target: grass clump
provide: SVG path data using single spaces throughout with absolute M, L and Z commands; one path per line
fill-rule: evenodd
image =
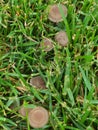
M 66 1 L 62 0 L 58 1 L 58 0 L 53 1 L 53 0 L 48 1 L 42 0 L 19 0 L 1 0 L 0 3 L 0 130 L 34 130 L 29 124 L 28 117 L 22 117 L 18 112 L 22 104 L 28 108 L 33 108 L 36 106 L 42 106 L 49 110 L 50 119 L 48 124 L 41 129 L 43 130 L 97 130 L 98 128 L 98 35 L 98 4 L 97 0 L 87 0 L 83 1 L 79 0 L 74 0 Z M 60 6 L 59 8 L 63 19 L 63 21 L 59 23 L 52 23 L 48 18 L 48 10 L 49 6 L 55 4 L 59 2 L 66 5 L 68 14 L 66 18 Z M 63 48 L 56 43 L 54 39 L 55 34 L 61 30 L 66 31 L 68 36 L 69 42 L 68 46 Z M 29 85 L 30 77 L 40 75 L 46 83 L 47 89 L 37 89 Z M 40 48 L 40 44 L 44 37 L 51 38 L 54 46 L 50 52 L 45 52 Z

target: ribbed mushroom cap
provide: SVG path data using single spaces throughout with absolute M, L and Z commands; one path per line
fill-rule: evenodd
M 19 108 L 19 112 L 22 116 L 26 116 L 26 114 L 27 114 L 33 109 L 29 108 L 25 108 L 24 106 L 21 106 L 20 110 Z
M 42 77 L 38 76 L 34 77 L 33 76 L 30 80 L 30 84 L 35 87 L 38 88 L 40 88 L 45 89 L 46 87 L 44 80 L 43 81 Z
M 49 16 L 48 17 L 50 21 L 55 22 L 57 23 L 62 21 L 63 20 L 59 9 L 59 5 L 57 4 L 55 4 L 51 6 L 49 12 Z M 66 6 L 62 5 L 61 3 L 60 5 L 65 15 L 66 18 L 67 15 L 67 10 Z
M 48 123 L 49 115 L 48 111 L 44 108 L 42 107 L 37 107 L 35 108 L 29 112 L 28 117 L 30 125 L 34 128 L 41 128 Z
M 44 38 L 42 42 L 41 41 L 41 46 L 44 50 L 45 51 L 47 52 L 53 49 L 53 45 L 51 39 L 47 38 Z
M 66 46 L 68 42 L 68 37 L 66 33 L 67 32 L 62 31 L 58 32 L 55 36 L 55 41 L 56 41 L 60 44 L 58 45 L 65 46 Z

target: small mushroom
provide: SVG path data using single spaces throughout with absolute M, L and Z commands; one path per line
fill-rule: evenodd
M 53 49 L 53 45 L 51 39 L 47 38 L 44 38 L 43 41 L 42 41 L 40 46 L 45 50 L 43 51 L 46 51 L 47 52 L 52 50 Z
M 38 88 L 45 89 L 46 87 L 45 83 L 41 76 L 35 76 L 37 77 L 32 77 L 30 80 L 30 84 L 35 87 Z
M 19 108 L 19 104 L 18 100 L 13 100 L 12 104 L 8 107 L 13 110 L 17 110 L 18 106 Z
M 48 123 L 49 115 L 48 111 L 44 108 L 42 107 L 37 107 L 35 108 L 29 112 L 28 116 L 29 122 L 31 126 L 31 127 L 36 128 L 41 128 L 47 124 Z
M 62 16 L 59 9 L 59 4 L 55 4 L 51 6 L 49 12 L 49 16 L 48 17 L 50 21 L 57 23 L 63 21 Z M 62 4 L 60 4 L 61 7 L 64 13 L 65 17 L 67 16 L 67 10 L 66 6 L 65 6 Z
M 20 110 L 19 108 L 19 113 L 23 116 L 25 117 L 27 113 L 28 114 L 32 109 L 30 108 L 26 108 L 23 106 L 21 106 Z
M 68 37 L 65 31 L 62 31 L 58 32 L 55 36 L 55 42 L 56 40 L 59 44 L 59 45 L 63 46 L 63 47 L 67 45 L 68 41 Z

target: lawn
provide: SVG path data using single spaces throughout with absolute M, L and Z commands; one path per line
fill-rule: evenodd
M 98 0 L 33 0 L 0 0 L 0 130 L 98 130 Z M 33 109 L 38 106 L 43 107 L 48 110 L 49 114 L 49 121 L 44 127 L 40 128 L 34 128 L 30 126 L 27 113 L 24 117 L 19 112 L 20 107 L 22 106 Z M 63 21 L 56 23 L 49 20 L 49 12 L 50 6 L 59 3 L 65 5 L 67 8 L 67 17 L 64 16 L 64 13 L 61 8 L 59 8 Z M 67 46 L 61 46 L 56 42 L 54 38 L 56 33 L 61 30 L 65 31 L 68 37 L 68 42 Z M 38 75 L 42 77 L 46 85 L 46 89 L 40 89 L 36 88 L 30 84 L 30 79 Z M 47 52 L 43 50 L 40 45 L 44 38 L 51 38 L 53 45 L 53 49 Z

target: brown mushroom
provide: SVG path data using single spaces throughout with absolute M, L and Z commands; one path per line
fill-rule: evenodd
M 55 36 L 55 42 L 56 40 L 59 44 L 60 45 L 62 46 L 66 46 L 68 42 L 68 37 L 65 31 L 62 31 L 58 32 Z
M 36 128 L 41 128 L 47 124 L 48 123 L 49 115 L 48 111 L 44 108 L 42 107 L 37 107 L 35 108 L 29 112 L 28 116 L 29 122 L 31 126 L 31 127 Z
M 50 21 L 57 23 L 63 21 L 62 16 L 59 9 L 59 4 L 55 4 L 51 6 L 49 12 L 49 16 L 48 17 Z M 64 13 L 65 17 L 67 16 L 67 10 L 66 6 L 65 6 L 61 4 L 60 5 Z
M 30 80 L 30 84 L 35 87 L 38 88 L 45 89 L 46 87 L 44 80 L 43 81 L 42 77 L 38 76 L 34 77 L 33 76 Z
M 45 50 L 43 51 L 46 51 L 47 52 L 52 50 L 53 49 L 53 45 L 51 39 L 47 38 L 44 38 L 43 41 L 42 41 L 40 46 Z
M 26 108 L 23 106 L 21 106 L 20 110 L 19 108 L 19 113 L 23 116 L 25 117 L 32 109 L 30 108 Z

